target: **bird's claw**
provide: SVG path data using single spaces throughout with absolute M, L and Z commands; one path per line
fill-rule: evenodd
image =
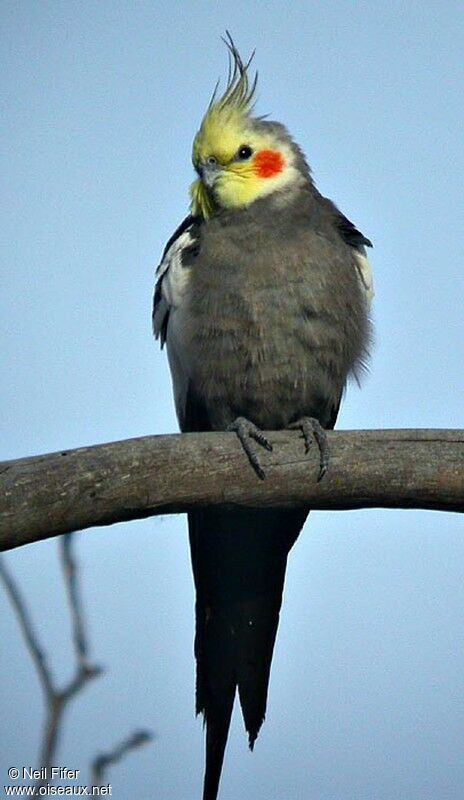
M 289 425 L 289 429 L 296 429 L 301 430 L 305 445 L 305 452 L 308 453 L 315 439 L 320 455 L 320 465 L 318 478 L 318 482 L 323 478 L 327 471 L 329 463 L 329 450 L 327 436 L 326 432 L 317 419 L 310 417 L 304 417 L 299 420 Z
M 225 429 L 229 432 L 235 432 L 237 435 L 250 463 L 258 476 L 263 481 L 265 477 L 265 473 L 260 464 L 258 456 L 250 440 L 254 440 L 268 451 L 272 451 L 273 447 L 260 429 L 250 421 L 244 417 L 238 417 Z

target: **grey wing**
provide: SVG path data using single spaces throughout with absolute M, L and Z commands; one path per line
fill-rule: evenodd
M 199 249 L 199 220 L 190 215 L 180 225 L 166 245 L 161 262 L 157 269 L 154 295 L 152 321 L 155 338 L 160 340 L 161 348 L 167 340 L 168 356 L 173 385 L 176 410 L 181 429 L 183 429 L 188 390 L 188 372 L 185 353 L 180 341 L 178 334 L 185 312 L 185 300 L 189 282 L 191 269 Z

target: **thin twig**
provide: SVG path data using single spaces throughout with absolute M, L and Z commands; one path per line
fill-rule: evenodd
M 8 569 L 3 556 L 0 556 L 0 577 L 3 582 L 5 589 L 17 618 L 21 630 L 28 650 L 30 654 L 38 675 L 47 702 L 56 693 L 51 672 L 47 664 L 44 652 L 40 645 L 32 624 L 30 613 L 26 607 L 25 602 L 15 581 Z
M 68 541 L 61 544 L 64 575 L 71 612 L 76 659 L 74 675 L 62 689 L 58 689 L 55 685 L 43 651 L 40 645 L 32 624 L 31 617 L 17 585 L 6 567 L 3 559 L 0 560 L 0 575 L 17 617 L 27 646 L 40 679 L 45 701 L 46 714 L 40 750 L 39 767 L 49 767 L 54 763 L 64 711 L 69 703 L 89 681 L 102 673 L 100 666 L 90 664 L 88 660 L 86 639 L 79 595 L 75 562 L 73 558 L 71 536 Z M 44 776 L 36 784 L 37 789 L 47 782 L 45 769 Z
M 60 554 L 71 617 L 73 640 L 77 662 L 82 667 L 88 668 L 88 645 L 83 618 L 82 606 L 78 589 L 77 572 L 76 562 L 73 551 L 73 534 L 71 533 L 60 538 L 59 543 Z
M 73 534 L 69 534 L 59 539 L 60 557 L 70 612 L 75 659 L 74 675 L 62 689 L 57 688 L 32 623 L 32 618 L 18 587 L 0 554 L 0 576 L 17 617 L 27 647 L 39 677 L 44 696 L 46 711 L 40 750 L 40 767 L 49 767 L 54 763 L 61 730 L 64 711 L 69 703 L 83 688 L 88 681 L 102 673 L 102 668 L 89 662 L 89 648 L 83 614 L 78 578 L 78 571 L 73 549 L 75 539 Z M 143 730 L 135 732 L 109 752 L 98 755 L 93 761 L 91 767 L 93 786 L 102 786 L 107 768 L 120 760 L 131 751 L 142 746 L 153 739 L 153 733 Z M 49 780 L 48 769 L 42 771 L 43 777 L 35 783 L 37 790 Z
M 99 786 L 103 785 L 107 769 L 113 764 L 119 761 L 131 751 L 140 747 L 146 743 L 153 740 L 154 734 L 145 730 L 141 730 L 135 732 L 130 736 L 114 747 L 112 751 L 100 754 L 92 761 L 91 769 L 92 785 Z

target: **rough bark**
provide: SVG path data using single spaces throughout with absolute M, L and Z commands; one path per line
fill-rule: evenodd
M 298 432 L 280 431 L 267 434 L 274 447 L 271 453 L 260 450 L 259 457 L 266 474 L 266 480 L 260 481 L 249 464 L 234 434 L 220 433 L 150 436 L 0 463 L 0 551 L 76 530 L 154 515 L 182 512 L 205 505 L 294 507 L 306 504 L 315 509 L 351 509 L 367 507 L 406 508 L 464 511 L 464 430 L 413 430 L 332 431 L 329 435 L 331 458 L 328 474 L 318 483 L 318 454 L 315 446 L 307 456 Z

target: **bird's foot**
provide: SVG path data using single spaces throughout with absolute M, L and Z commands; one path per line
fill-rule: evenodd
M 320 466 L 318 480 L 319 481 L 323 478 L 327 471 L 329 462 L 329 450 L 326 432 L 317 419 L 310 417 L 304 417 L 289 425 L 288 428 L 301 430 L 305 445 L 305 452 L 308 453 L 315 439 L 320 455 Z
M 258 455 L 251 441 L 254 440 L 268 451 L 272 451 L 272 445 L 256 425 L 244 417 L 237 417 L 225 430 L 236 433 L 251 465 L 260 479 L 264 480 L 265 474 L 260 464 Z

